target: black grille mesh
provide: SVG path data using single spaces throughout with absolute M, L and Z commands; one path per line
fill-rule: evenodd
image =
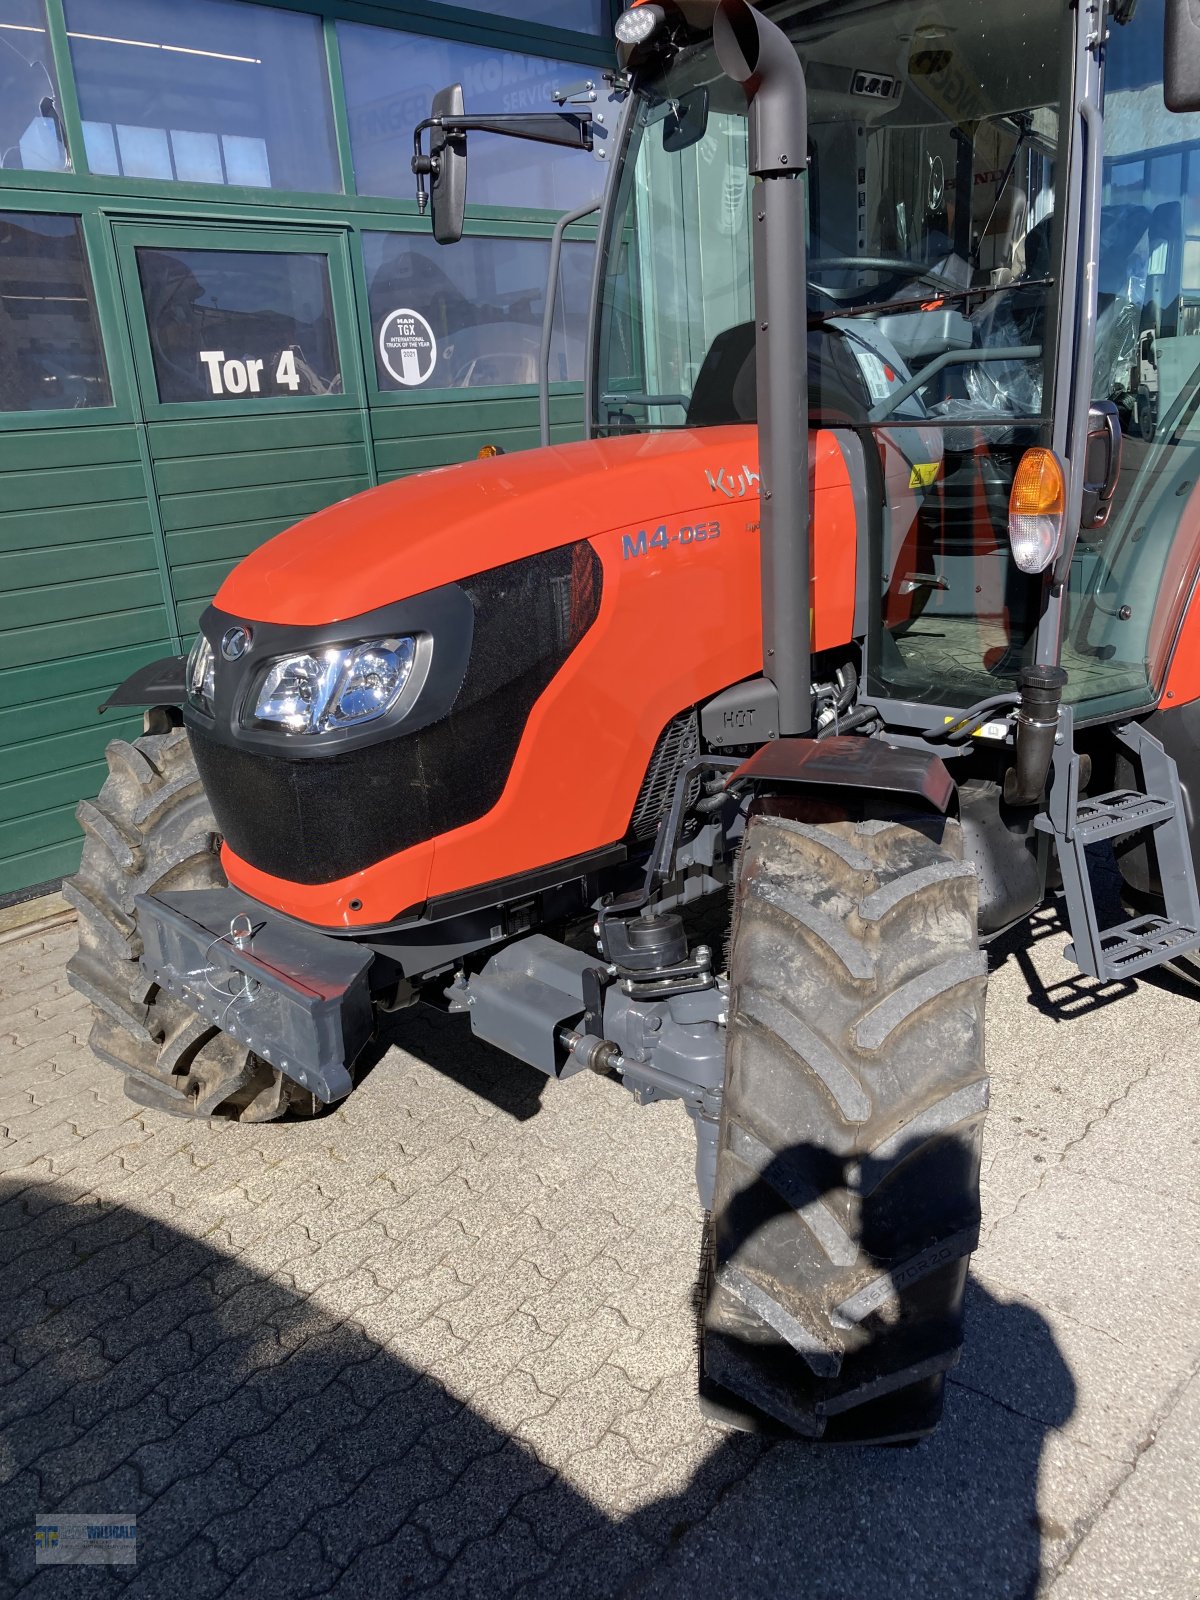
M 660 736 L 653 753 L 631 818 L 630 831 L 637 840 L 648 840 L 654 837 L 661 819 L 670 806 L 678 773 L 699 754 L 699 730 L 697 712 L 692 708 L 674 718 Z M 688 806 L 692 805 L 699 794 L 700 780 L 696 778 L 688 797 Z

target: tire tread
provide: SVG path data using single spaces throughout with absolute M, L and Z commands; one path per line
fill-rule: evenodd
M 898 1442 L 927 1435 L 940 1413 L 945 1374 L 959 1358 L 965 1272 L 979 1233 L 978 1166 L 987 1091 L 982 1042 L 987 963 L 976 938 L 976 882 L 955 822 L 924 817 L 819 824 L 760 812 L 748 823 L 733 908 L 727 1065 L 712 1226 L 707 1229 L 699 1304 L 702 1389 L 713 1406 L 831 1442 Z M 799 1328 L 837 1363 L 816 1372 L 787 1334 Z

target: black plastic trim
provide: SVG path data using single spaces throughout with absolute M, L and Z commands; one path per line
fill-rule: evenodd
M 212 645 L 216 661 L 214 715 L 210 717 L 189 703 L 185 721 L 214 743 L 300 762 L 348 753 L 427 726 L 448 713 L 465 679 L 474 632 L 474 609 L 464 588 L 454 583 L 346 620 L 315 627 L 261 623 L 208 607 L 200 618 L 200 628 Z M 426 637 L 433 644 L 424 683 L 415 699 L 404 693 L 393 710 L 370 723 L 316 734 L 297 734 L 252 723 L 254 701 L 273 661 L 283 656 L 397 636 Z M 223 657 L 220 643 L 229 629 L 239 626 L 247 632 L 251 641 L 243 657 L 231 662 Z
M 908 795 L 919 799 L 944 815 L 956 808 L 956 784 L 940 757 L 888 744 L 882 740 L 842 735 L 817 741 L 806 739 L 782 739 L 765 744 L 739 767 L 729 781 L 731 785 L 739 782 L 863 789 Z
M 528 872 L 511 876 L 451 894 L 430 899 L 425 909 L 425 916 L 432 922 L 467 912 L 500 905 L 515 898 L 557 886 L 625 862 L 629 856 L 624 844 L 615 844 Z
M 237 890 L 244 908 L 253 914 L 256 908 L 268 911 L 274 920 L 339 940 L 373 946 L 404 966 L 404 948 L 386 943 L 390 936 L 420 936 L 424 947 L 440 946 L 461 953 L 496 940 L 481 931 L 476 919 L 494 918 L 515 901 L 563 888 L 625 864 L 629 858 L 624 844 L 614 844 L 547 866 L 432 899 L 422 905 L 409 908 L 387 923 L 358 926 L 351 928 L 308 923 L 277 910 Z M 471 927 L 458 925 L 470 919 Z
M 112 691 L 99 708 L 101 715 L 113 706 L 184 705 L 186 698 L 186 657 L 181 655 L 161 659 L 139 668 Z
M 284 882 L 327 885 L 483 816 L 496 804 L 506 785 L 531 709 L 596 620 L 602 595 L 602 566 L 589 541 L 575 541 L 476 573 L 456 583 L 334 625 L 316 628 L 259 624 L 209 609 L 202 623 L 218 654 L 213 716 L 191 706 L 184 712 L 200 776 L 222 833 L 234 853 L 250 865 Z M 422 686 L 411 706 L 404 695 L 390 713 L 361 728 L 305 736 L 243 723 L 271 657 L 403 633 L 418 634 L 433 651 Z M 234 662 L 218 653 L 230 627 L 249 633 L 249 647 Z

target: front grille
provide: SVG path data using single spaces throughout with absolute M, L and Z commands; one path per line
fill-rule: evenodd
M 679 773 L 699 755 L 699 726 L 696 710 L 690 709 L 672 720 L 660 736 L 651 757 L 634 809 L 629 830 L 637 840 L 648 840 L 654 837 L 661 819 L 669 808 Z M 687 808 L 699 797 L 700 783 L 698 776 L 689 787 Z

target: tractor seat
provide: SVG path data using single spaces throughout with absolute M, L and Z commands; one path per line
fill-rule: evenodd
M 757 422 L 755 330 L 751 320 L 728 328 L 715 337 L 704 359 L 693 390 L 686 417 L 688 427 L 703 427 Z M 853 357 L 842 339 L 827 329 L 810 330 L 808 342 L 810 420 L 815 427 L 866 423 L 871 400 Z

